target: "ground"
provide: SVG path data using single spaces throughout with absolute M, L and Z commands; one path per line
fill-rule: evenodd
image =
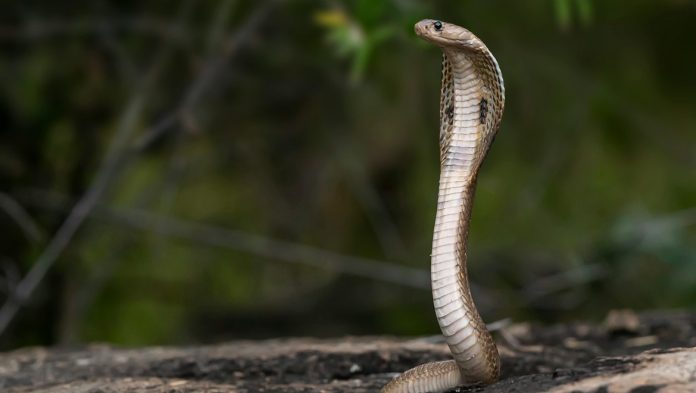
M 449 358 L 447 347 L 437 338 L 347 337 L 336 339 L 319 339 L 305 338 L 231 342 L 213 346 L 122 349 L 99 345 L 78 349 L 27 348 L 0 354 L 0 390 L 8 393 L 31 392 L 49 393 L 68 392 L 168 392 L 375 392 L 397 373 L 420 363 Z M 696 314 L 683 312 L 654 312 L 637 315 L 629 311 L 612 312 L 602 324 L 575 323 L 546 326 L 522 323 L 507 326 L 496 333 L 502 358 L 502 377 L 498 383 L 485 387 L 461 388 L 459 392 L 509 393 L 514 392 L 589 392 L 603 393 L 696 392 L 696 349 L 691 347 L 696 346 Z

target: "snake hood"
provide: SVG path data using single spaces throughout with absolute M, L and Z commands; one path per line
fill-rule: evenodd
M 474 159 L 476 167 L 480 164 L 499 127 L 505 103 L 505 89 L 501 71 L 497 61 L 483 41 L 466 28 L 450 23 L 432 19 L 423 19 L 413 27 L 417 36 L 441 48 L 443 52 L 443 73 L 441 97 L 441 126 L 440 135 L 441 157 L 445 161 L 450 144 L 449 140 L 453 133 L 454 112 L 463 102 L 455 100 L 455 96 L 459 94 L 459 99 L 475 100 L 479 107 L 480 122 L 483 126 L 478 128 L 476 135 L 484 143 L 477 143 Z M 461 86 L 457 87 L 458 82 Z

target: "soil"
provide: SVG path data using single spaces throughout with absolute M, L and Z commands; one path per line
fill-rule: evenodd
M 398 373 L 421 363 L 449 358 L 447 346 L 438 338 L 347 337 L 336 339 L 295 338 L 258 341 L 240 341 L 211 346 L 189 347 L 158 347 L 126 349 L 97 344 L 80 349 L 26 348 L 0 354 L 0 391 L 11 393 L 28 392 L 88 392 L 92 393 L 125 392 L 375 392 Z M 457 392 L 597 392 L 625 392 L 638 393 L 661 392 L 696 392 L 696 349 L 690 347 L 696 346 L 696 313 L 680 312 L 651 312 L 637 315 L 630 311 L 615 311 L 601 324 L 575 323 L 546 326 L 526 323 L 512 324 L 496 332 L 502 361 L 502 376 L 500 381 L 490 386 L 461 388 Z

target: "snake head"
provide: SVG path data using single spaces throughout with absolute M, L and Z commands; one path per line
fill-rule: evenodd
M 425 19 L 418 22 L 415 26 L 415 33 L 423 39 L 443 48 L 451 47 L 464 48 L 468 47 L 475 49 L 480 47 L 480 40 L 472 33 L 468 30 L 457 25 L 437 20 Z

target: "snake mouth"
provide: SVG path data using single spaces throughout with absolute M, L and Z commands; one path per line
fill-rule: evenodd
M 426 40 L 434 42 L 433 35 L 438 34 L 439 36 L 439 32 L 435 28 L 435 22 L 443 23 L 438 21 L 430 19 L 424 19 L 415 24 L 414 28 L 416 35 Z
M 436 21 L 429 19 L 425 19 L 416 23 L 414 27 L 415 33 L 419 36 L 423 36 L 423 35 L 427 30 L 428 26 L 433 24 Z

